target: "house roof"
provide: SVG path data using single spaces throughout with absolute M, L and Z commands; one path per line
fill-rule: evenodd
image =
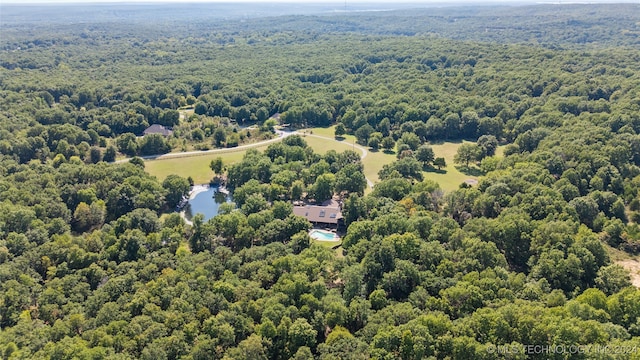
M 329 206 L 321 206 L 308 205 L 304 206 L 294 206 L 293 210 L 293 214 L 307 218 L 310 222 L 317 223 L 337 224 L 339 219 L 342 219 L 342 214 L 339 207 Z
M 162 125 L 156 124 L 154 124 L 145 129 L 143 133 L 144 135 L 155 134 L 160 134 L 164 136 L 168 136 L 172 135 L 173 131 L 167 128 Z

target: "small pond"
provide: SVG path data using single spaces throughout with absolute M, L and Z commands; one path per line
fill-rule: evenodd
M 204 189 L 198 192 L 196 195 L 189 199 L 188 204 L 184 207 L 185 217 L 190 221 L 195 214 L 203 214 L 205 222 L 218 214 L 218 210 L 220 205 L 226 202 L 231 202 L 232 198 L 230 194 L 220 192 L 218 187 L 209 187 L 208 189 Z

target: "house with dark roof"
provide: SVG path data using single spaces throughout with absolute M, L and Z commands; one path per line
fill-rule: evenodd
M 294 206 L 293 210 L 293 214 L 304 217 L 309 221 L 314 224 L 321 224 L 338 225 L 343 218 L 340 207 L 338 206 L 327 206 L 307 205 L 302 206 Z
M 144 135 L 155 134 L 159 134 L 165 136 L 171 136 L 174 132 L 170 129 L 165 127 L 165 126 L 157 124 L 154 124 L 145 129 L 143 133 Z

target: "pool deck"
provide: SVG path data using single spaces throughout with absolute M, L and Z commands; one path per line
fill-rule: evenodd
M 336 233 L 332 231 L 328 231 L 323 229 L 314 228 L 309 231 L 309 236 L 313 239 L 317 241 L 326 242 L 339 242 L 342 240 L 341 239 Z M 311 233 L 314 232 L 314 231 L 326 233 L 330 233 L 335 237 L 331 240 L 323 239 L 318 239 L 311 236 Z

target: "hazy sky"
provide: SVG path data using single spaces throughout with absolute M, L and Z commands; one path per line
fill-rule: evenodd
M 214 2 L 232 3 L 251 2 L 259 2 L 266 3 L 264 2 L 285 3 L 344 3 L 344 0 L 265 0 L 0 0 L 0 4 L 5 3 L 71 3 L 90 3 L 127 2 L 131 3 L 152 2 L 171 2 L 175 3 Z M 394 1 L 386 0 L 348 0 L 347 3 L 364 3 L 369 2 L 384 3 L 384 2 L 391 3 Z M 400 2 L 409 3 L 429 2 L 424 0 L 405 0 Z
M 257 2 L 266 3 L 270 2 L 275 3 L 296 3 L 300 4 L 305 3 L 337 3 L 344 4 L 345 0 L 0 0 L 0 4 L 48 3 L 100 3 L 125 2 L 132 3 L 155 2 L 190 3 L 216 2 L 229 3 L 253 3 Z M 521 0 L 395 0 L 347 0 L 347 3 L 386 3 L 390 4 L 399 3 L 422 3 L 426 4 L 431 3 L 449 3 L 472 2 L 502 2 L 506 3 L 515 2 L 524 2 Z
M 43 4 L 62 3 L 156 3 L 160 2 L 179 3 L 217 3 L 254 3 L 258 2 L 263 3 L 295 3 L 299 4 L 308 3 L 333 3 L 344 4 L 345 0 L 0 0 L 0 4 L 35 4 L 39 3 Z M 524 3 L 624 3 L 636 3 L 640 0 L 347 0 L 347 4 L 356 3 L 386 3 L 391 5 L 401 3 L 430 4 L 443 4 L 448 3 L 452 4 L 469 3 L 503 3 L 507 4 Z

